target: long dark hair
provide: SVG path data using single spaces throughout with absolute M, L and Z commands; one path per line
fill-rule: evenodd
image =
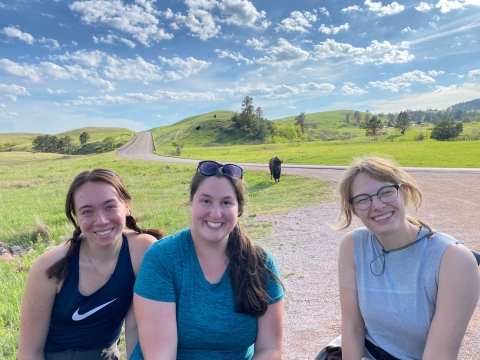
M 235 312 L 242 314 L 250 315 L 257 317 L 264 315 L 267 310 L 269 298 L 268 293 L 268 281 L 272 277 L 281 284 L 280 279 L 266 266 L 267 256 L 267 250 L 259 244 L 254 244 L 248 235 L 245 228 L 239 218 L 234 228 L 230 233 L 227 244 L 226 251 L 229 261 L 229 273 L 232 289 L 236 295 L 235 306 Z M 244 186 L 241 179 L 236 178 L 225 175 L 220 168 L 214 176 L 219 177 L 223 177 L 229 180 L 235 192 L 238 204 L 238 217 L 240 217 L 243 213 L 246 200 Z M 201 184 L 207 177 L 198 172 L 193 177 L 190 187 L 190 202 L 192 201 L 195 194 Z
M 75 219 L 74 204 L 74 195 L 80 186 L 88 182 L 103 182 L 112 185 L 116 190 L 119 196 L 124 202 L 131 201 L 131 196 L 119 176 L 114 171 L 98 168 L 91 171 L 84 171 L 76 176 L 71 184 L 66 197 L 65 208 L 65 212 L 68 219 L 74 226 L 73 236 L 67 242 L 71 243 L 65 257 L 61 259 L 48 268 L 46 272 L 48 278 L 56 278 L 58 283 L 68 276 L 68 266 L 69 258 L 79 249 L 82 239 L 81 234 L 81 230 L 78 226 Z M 164 231 L 158 228 L 148 229 L 142 229 L 137 224 L 138 218 L 134 218 L 131 214 L 126 217 L 126 227 L 139 233 L 144 233 L 152 235 L 157 239 L 161 239 L 164 235 Z

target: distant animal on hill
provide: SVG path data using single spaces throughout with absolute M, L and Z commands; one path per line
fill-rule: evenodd
M 275 182 L 280 182 L 281 170 L 281 164 L 284 162 L 277 157 L 274 157 L 269 160 L 269 167 L 271 176 L 272 177 L 270 178 L 275 180 Z

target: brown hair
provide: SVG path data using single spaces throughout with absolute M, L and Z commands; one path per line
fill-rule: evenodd
M 61 259 L 47 269 L 46 273 L 49 278 L 55 277 L 58 283 L 68 276 L 68 262 L 70 257 L 79 249 L 82 239 L 81 234 L 81 230 L 78 226 L 75 219 L 74 202 L 74 194 L 82 185 L 88 182 L 103 182 L 112 185 L 118 193 L 118 195 L 124 202 L 131 201 L 131 196 L 119 176 L 114 171 L 98 168 L 91 171 L 84 171 L 75 177 L 71 184 L 66 197 L 65 208 L 65 212 L 68 219 L 75 227 L 72 238 L 67 241 L 70 245 L 65 257 Z M 137 224 L 138 218 L 134 218 L 131 214 L 126 217 L 126 227 L 139 233 L 144 233 L 152 235 L 157 239 L 161 239 L 164 235 L 164 230 L 155 228 L 151 229 L 141 229 Z
M 340 225 L 334 229 L 338 230 L 342 230 L 350 226 L 353 216 L 353 208 L 349 201 L 353 182 L 358 174 L 365 173 L 380 181 L 387 182 L 394 184 L 402 184 L 402 188 L 406 197 L 406 205 L 412 205 L 416 213 L 422 202 L 422 194 L 415 181 L 412 177 L 398 166 L 393 159 L 377 157 L 362 157 L 354 160 L 352 164 L 343 173 L 339 183 L 338 189 L 341 199 L 341 212 L 339 217 Z M 407 220 L 411 223 L 417 226 L 425 226 L 432 232 L 432 228 L 424 221 L 407 215 Z
M 235 306 L 235 312 L 242 314 L 250 315 L 257 317 L 264 315 L 268 307 L 268 281 L 272 276 L 281 284 L 280 279 L 266 266 L 267 256 L 267 250 L 260 245 L 254 243 L 248 235 L 245 228 L 239 219 L 237 219 L 237 223 L 229 235 L 226 251 L 229 261 L 229 273 L 232 289 L 236 295 Z M 238 204 L 238 217 L 240 217 L 243 213 L 246 201 L 244 185 L 241 179 L 225 175 L 220 167 L 214 176 L 221 178 L 223 177 L 229 180 L 235 192 Z M 193 177 L 190 187 L 190 202 L 192 201 L 195 194 L 199 187 L 207 177 L 198 172 Z

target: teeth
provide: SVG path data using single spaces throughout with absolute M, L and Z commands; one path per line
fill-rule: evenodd
M 102 236 L 107 234 L 111 232 L 112 230 L 111 229 L 101 232 L 96 232 L 97 234 Z
M 392 216 L 392 215 L 391 211 L 390 213 L 388 213 L 384 215 L 373 218 L 376 221 L 378 221 L 386 219 Z
M 219 223 L 207 222 L 207 224 L 211 227 L 217 228 L 221 226 L 222 224 L 223 223 Z

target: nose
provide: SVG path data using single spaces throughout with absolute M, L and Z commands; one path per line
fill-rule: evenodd
M 221 208 L 220 204 L 213 204 L 210 210 L 210 216 L 212 219 L 216 219 L 221 218 L 222 214 Z
M 103 224 L 108 223 L 108 221 L 107 217 L 102 211 L 98 211 L 96 215 L 95 222 L 97 224 Z
M 378 208 L 382 209 L 385 205 L 385 204 L 380 198 L 378 195 L 374 195 L 371 197 L 371 201 L 372 203 L 371 208 Z

